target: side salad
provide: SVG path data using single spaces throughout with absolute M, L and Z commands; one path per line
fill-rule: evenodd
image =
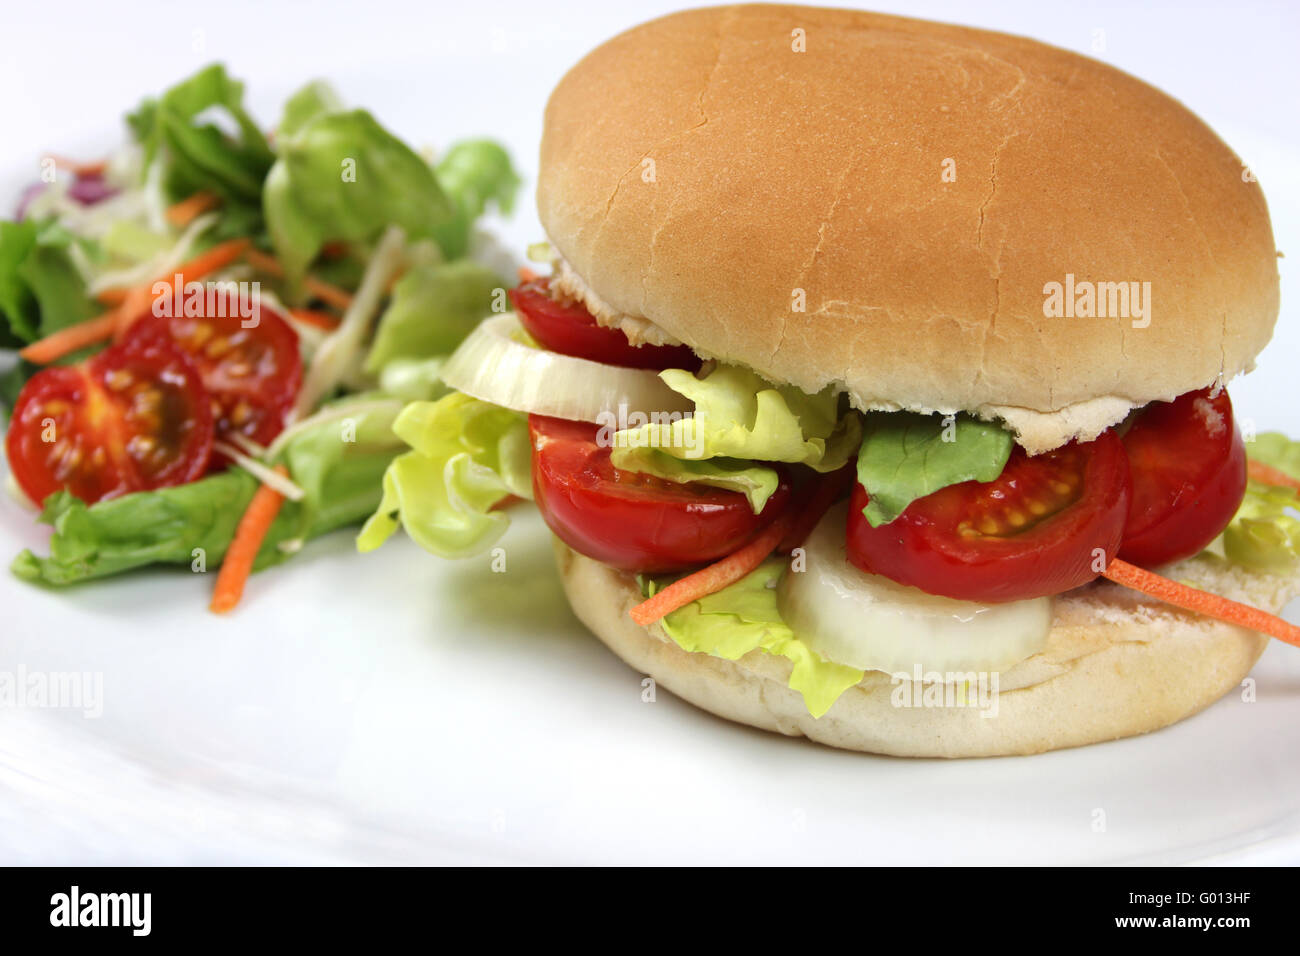
M 12 572 L 26 580 L 60 587 L 157 563 L 220 568 L 212 605 L 215 612 L 234 608 L 249 572 L 289 559 L 308 539 L 368 518 L 380 504 L 383 474 L 407 446 L 391 427 L 407 402 L 440 397 L 439 367 L 484 316 L 503 308 L 505 282 L 492 263 L 507 259 L 476 224 L 490 206 L 509 214 L 520 181 L 504 148 L 489 139 L 456 142 L 434 159 L 405 144 L 365 110 L 350 108 L 324 82 L 309 83 L 289 98 L 270 133 L 246 112 L 243 85 L 215 63 L 145 102 L 126 117 L 129 140 L 105 160 L 87 163 L 42 157 L 41 180 L 26 191 L 12 220 L 0 222 L 0 348 L 18 352 L 0 380 L 10 492 L 54 528 L 47 557 L 25 550 L 13 560 Z

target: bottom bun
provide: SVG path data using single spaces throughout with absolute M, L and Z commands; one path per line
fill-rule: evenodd
M 1043 651 L 998 676 L 997 711 L 969 706 L 920 706 L 922 689 L 879 672 L 868 672 L 860 683 L 848 689 L 820 719 L 808 714 L 801 695 L 787 686 L 791 665 L 787 659 L 756 650 L 735 661 L 682 650 L 656 625 L 642 629 L 627 614 L 642 597 L 633 576 L 576 553 L 556 539 L 556 556 L 566 594 L 578 618 L 626 663 L 676 695 L 705 710 L 740 723 L 849 750 L 912 757 L 965 757 L 1032 754 L 1145 733 L 1189 717 L 1240 685 L 1270 640 L 1256 632 L 1181 611 L 1103 580 L 1055 599 L 1053 627 Z M 1166 569 L 1170 576 L 1277 614 L 1300 589 L 1300 579 L 1249 572 L 1221 561 L 1193 559 Z M 905 691 L 916 706 L 894 705 Z

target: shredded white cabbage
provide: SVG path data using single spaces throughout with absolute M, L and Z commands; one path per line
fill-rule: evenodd
M 338 327 L 319 345 L 306 372 L 294 411 L 295 418 L 307 415 L 364 360 L 364 348 L 390 283 L 406 265 L 405 235 L 398 226 L 390 226 L 381 239 L 368 264 L 359 288 Z
M 217 441 L 213 445 L 213 449 L 226 456 L 261 482 L 292 501 L 301 501 L 305 496 L 303 489 L 288 478 L 276 472 L 261 462 L 245 454 L 230 443 Z

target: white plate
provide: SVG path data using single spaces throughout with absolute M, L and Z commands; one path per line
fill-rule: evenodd
M 212 579 L 183 570 L 87 585 L 67 594 L 47 593 L 4 578 L 0 667 L 103 674 L 103 715 L 29 710 L 4 715 L 0 777 L 12 794 L 0 804 L 0 847 L 8 861 L 374 861 L 471 860 L 669 862 L 1084 862 L 1183 861 L 1244 852 L 1294 860 L 1300 766 L 1295 759 L 1300 713 L 1300 654 L 1274 645 L 1256 670 L 1257 702 L 1231 695 L 1200 715 L 1156 735 L 1035 757 L 957 762 L 900 760 L 843 753 L 722 722 L 660 691 L 654 704 L 641 702 L 641 676 L 617 661 L 571 617 L 553 572 L 547 533 L 533 514 L 524 514 L 506 541 L 507 572 L 492 573 L 485 560 L 443 564 L 401 540 L 366 558 L 355 555 L 346 533 L 315 543 L 285 569 L 256 577 L 237 616 L 223 621 L 202 612 Z M 7 505 L 0 512 L 0 542 L 31 538 L 25 515 Z
M 552 568 L 547 534 L 535 516 L 522 509 L 507 541 L 507 572 L 493 574 L 486 559 L 444 564 L 399 539 L 362 558 L 344 533 L 311 544 L 287 566 L 255 578 L 237 615 L 221 621 L 203 611 L 212 579 L 183 570 L 145 573 L 56 593 L 24 585 L 0 570 L 0 671 L 86 671 L 103 675 L 103 716 L 48 709 L 0 710 L 0 862 L 298 862 L 527 861 L 895 863 L 1300 861 L 1300 651 L 1274 644 L 1256 669 L 1256 703 L 1231 695 L 1198 716 L 1155 735 L 1037 757 L 956 762 L 899 760 L 844 753 L 727 724 L 660 692 L 655 703 L 642 703 L 640 677 L 606 652 L 570 615 Z M 150 56 L 127 57 L 139 20 L 82 9 L 57 25 L 65 57 L 104 78 L 87 87 L 78 71 L 47 71 L 41 44 L 18 44 L 5 59 L 15 78 L 40 76 L 13 109 L 5 196 L 30 176 L 20 149 L 72 148 L 87 116 L 112 117 L 196 64 L 190 39 L 247 79 L 260 115 L 272 115 L 277 98 L 325 64 L 346 63 L 342 91 L 419 142 L 481 132 L 505 135 L 530 167 L 543 99 L 563 67 L 610 32 L 654 11 L 487 4 L 454 15 L 424 4 L 373 18 L 406 25 L 397 33 L 261 5 L 257 34 L 178 20 L 179 44 L 149 33 Z M 1219 94 L 1253 74 L 1255 60 L 1209 72 L 1166 36 L 1168 17 L 1130 19 L 1117 7 L 1096 19 L 1109 32 L 1115 59 L 1200 107 L 1253 165 L 1268 191 L 1280 246 L 1293 252 L 1300 229 L 1296 148 L 1249 124 L 1250 115 L 1289 115 L 1254 101 L 1295 84 L 1249 83 L 1249 102 Z M 1300 435 L 1294 378 L 1300 323 L 1291 304 L 1258 372 L 1233 389 L 1240 417 Z M 1001 12 L 989 25 L 1020 28 L 1086 50 L 1093 24 L 1062 17 L 1059 31 L 1031 5 Z M 0 502 L 0 559 L 45 539 L 28 514 L 6 499 Z M 525 196 L 523 217 L 509 234 L 518 247 L 539 235 Z M 1196 33 L 1222 59 L 1235 49 L 1210 22 Z M 289 52 L 346 49 L 312 63 Z M 303 29 L 312 39 L 286 49 L 281 37 Z M 28 21 L 55 15 L 29 5 Z

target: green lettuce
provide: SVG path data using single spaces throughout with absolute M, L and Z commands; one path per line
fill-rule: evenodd
M 291 134 L 277 139 L 279 156 L 267 175 L 262 196 L 264 213 L 273 246 L 291 283 L 299 279 L 327 241 L 369 242 L 377 238 L 388 226 L 399 225 L 411 239 L 432 238 L 434 227 L 448 219 L 454 212 L 430 165 L 363 110 L 320 112 Z
M 0 222 L 0 316 L 11 341 L 30 342 L 39 337 L 39 310 L 31 291 L 19 271 L 36 244 L 37 228 L 34 222 Z
M 413 449 L 394 460 L 383 477 L 383 498 L 357 538 L 358 549 L 365 553 L 378 547 L 401 526 L 421 547 L 441 557 L 465 557 L 484 552 L 503 534 L 509 523 L 507 515 L 492 508 L 508 496 L 531 497 L 531 455 L 525 416 L 454 391 L 436 402 L 417 402 L 406 406 L 393 425 L 393 431 Z
M 88 506 L 63 490 L 48 498 L 41 519 L 54 527 L 48 558 L 23 550 L 12 563 L 12 572 L 21 579 L 59 586 L 112 575 L 153 564 L 193 565 L 199 551 L 208 570 L 217 568 L 258 485 L 257 479 L 235 467 L 188 484 L 133 494 Z M 277 459 L 287 464 L 292 479 L 306 492 L 303 501 L 285 501 L 259 552 L 255 566 L 258 570 L 286 559 L 302 541 L 357 522 L 371 514 L 379 501 L 381 476 L 402 445 L 390 431 L 398 403 L 387 409 L 373 407 L 308 426 L 290 439 Z
M 18 276 L 30 291 L 37 308 L 36 338 L 40 338 L 93 317 L 100 309 L 88 294 L 85 283 L 72 258 L 71 247 L 74 242 L 88 245 L 56 225 L 50 225 L 38 231 L 34 244 L 17 269 Z
M 243 84 L 229 77 L 221 64 L 212 64 L 167 90 L 158 100 L 147 100 L 127 118 L 128 125 L 144 148 L 146 169 L 156 157 L 163 163 L 163 186 L 171 200 L 180 200 L 202 189 L 223 198 L 223 218 L 217 236 L 248 234 L 259 226 L 263 182 L 275 158 L 265 136 L 243 106 Z M 233 130 L 233 135 L 212 122 L 199 122 L 212 116 L 214 111 L 224 114 Z
M 75 241 L 89 254 L 98 254 L 89 241 L 78 239 L 56 224 L 39 225 L 30 221 L 20 223 L 0 222 L 0 314 L 5 319 L 11 336 L 22 342 L 30 342 L 90 317 L 98 311 L 72 258 L 71 246 Z
M 277 128 L 277 135 L 281 137 L 293 137 L 312 121 L 321 116 L 332 113 L 341 112 L 344 108 L 342 101 L 335 90 L 326 82 L 318 80 L 310 82 L 293 94 L 285 104 Z
M 739 492 L 745 495 L 754 513 L 760 513 L 779 483 L 779 474 L 772 468 L 732 458 L 715 458 L 699 460 L 678 459 L 657 449 L 638 449 L 615 446 L 611 451 L 611 462 L 616 468 L 647 474 L 678 483 L 697 483 Z
M 781 617 L 777 605 L 775 586 L 786 566 L 783 558 L 770 558 L 744 578 L 726 588 L 670 613 L 661 622 L 664 632 L 684 651 L 707 654 L 734 662 L 755 649 L 787 658 L 792 665 L 788 686 L 800 693 L 810 714 L 817 718 L 826 713 L 842 693 L 862 680 L 864 671 L 824 660 L 795 635 Z M 652 578 L 644 582 L 647 598 L 660 588 Z
M 857 467 L 858 480 L 871 497 L 863 513 L 874 528 L 893 521 L 915 500 L 953 484 L 971 480 L 986 482 L 999 477 L 1014 447 L 1011 435 L 996 424 L 979 421 L 963 413 L 946 418 L 905 412 L 879 412 L 866 415 Z
M 505 286 L 504 280 L 491 270 L 467 260 L 412 268 L 394 286 L 390 303 L 380 318 L 365 366 L 367 372 L 378 373 L 394 359 L 423 359 L 450 354 L 492 309 L 494 294 Z
M 856 449 L 860 433 L 857 413 L 841 410 L 841 398 L 831 388 L 812 396 L 792 386 L 775 386 L 749 370 L 719 365 L 702 379 L 682 369 L 667 369 L 659 375 L 671 388 L 695 402 L 694 416 L 670 422 L 654 422 L 617 432 L 612 438 L 614 464 L 623 469 L 653 474 L 677 481 L 697 480 L 746 492 L 756 513 L 778 484 L 775 470 L 755 462 L 799 463 L 827 473 L 843 466 Z
M 1233 562 L 1255 569 L 1277 573 L 1288 573 L 1300 564 L 1300 501 L 1293 489 L 1267 485 L 1251 480 L 1248 484 L 1245 496 L 1235 516 L 1223 533 L 1224 554 Z M 1262 433 L 1248 447 L 1249 456 L 1284 472 L 1300 480 L 1300 444 L 1279 433 Z
M 448 259 L 464 257 L 468 251 L 472 223 L 484 213 L 489 203 L 494 203 L 503 214 L 512 212 L 514 197 L 521 180 L 511 164 L 509 154 L 501 145 L 490 140 L 476 139 L 453 144 L 436 165 L 437 179 L 453 203 L 454 215 L 434 229 L 434 236 Z

